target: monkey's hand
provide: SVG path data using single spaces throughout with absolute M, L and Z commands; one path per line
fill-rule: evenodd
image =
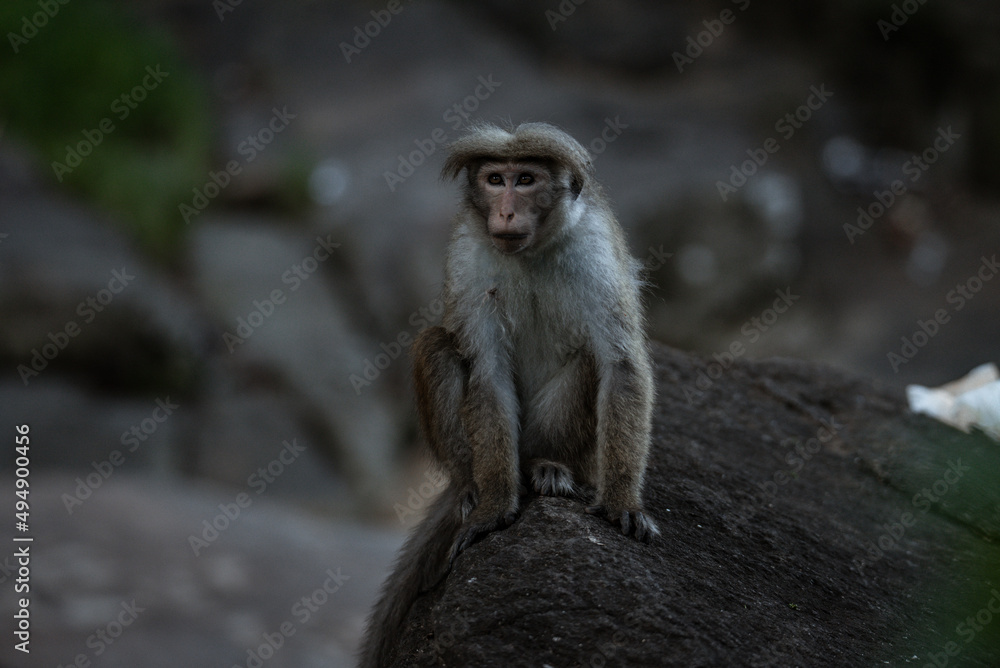
M 644 543 L 649 543 L 654 537 L 659 536 L 660 532 L 655 522 L 640 508 L 627 508 L 618 510 L 612 509 L 604 505 L 594 505 L 586 508 L 586 512 L 603 518 L 612 524 L 620 527 L 623 534 L 634 538 Z

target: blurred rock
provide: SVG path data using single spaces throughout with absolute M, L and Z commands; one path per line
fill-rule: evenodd
M 295 441 L 304 451 L 272 481 L 278 493 L 372 512 L 388 508 L 378 504 L 392 467 L 398 421 L 382 380 L 356 392 L 349 375 L 365 371 L 358 362 L 379 352 L 376 342 L 367 347 L 357 332 L 358 306 L 349 307 L 325 278 L 319 257 L 334 258 L 339 244 L 329 235 L 288 233 L 280 223 L 237 217 L 225 224 L 199 226 L 190 241 L 190 276 L 179 277 L 139 256 L 121 233 L 85 206 L 54 194 L 41 181 L 29 155 L 9 146 L 0 153 L 0 207 L 5 213 L 0 251 L 0 358 L 8 367 L 7 379 L 0 384 L 5 419 L 29 424 L 41 444 L 35 466 L 70 468 L 85 477 L 117 451 L 124 459 L 114 469 L 202 475 L 245 487 L 250 477 L 282 454 L 284 441 Z M 270 302 L 275 289 L 284 290 L 288 300 Z M 395 360 L 397 376 L 406 364 Z
M 557 0 L 541 3 L 519 0 L 512 2 L 493 1 L 480 3 L 492 22 L 515 31 L 536 50 L 548 57 L 571 64 L 597 68 L 611 68 L 628 70 L 635 76 L 674 67 L 673 53 L 675 44 L 683 44 L 688 30 L 693 34 L 706 29 L 697 21 L 710 18 L 718 20 L 718 9 L 713 16 L 698 17 L 688 8 L 677 4 L 642 0 L 611 5 L 600 3 L 588 3 L 583 0 Z M 603 35 L 601 39 L 594 39 L 595 34 Z
M 330 265 L 343 261 L 335 234 L 295 233 L 270 220 L 240 218 L 208 220 L 193 231 L 191 242 L 191 282 L 217 324 L 222 368 L 239 375 L 225 387 L 219 387 L 207 397 L 208 422 L 200 463 L 208 474 L 245 477 L 257 467 L 250 462 L 277 454 L 279 442 L 297 435 L 286 430 L 309 429 L 322 445 L 320 453 L 339 464 L 346 480 L 365 498 L 379 498 L 392 469 L 394 448 L 398 440 L 395 415 L 380 398 L 378 378 L 368 379 L 357 362 L 370 353 L 349 315 L 355 311 L 325 281 Z M 283 392 L 284 401 L 261 402 L 248 396 L 246 379 L 256 375 L 264 387 Z M 238 433 L 240 456 L 234 460 L 231 435 Z M 256 415 L 264 406 L 278 415 Z M 403 365 L 402 352 L 394 362 Z M 284 427 L 260 428 L 268 423 Z
M 660 221 L 676 221 L 675 225 L 658 229 L 659 249 L 670 256 L 660 261 L 653 252 L 645 259 L 653 298 L 649 300 L 649 319 L 654 331 L 669 331 L 671 340 L 687 347 L 728 349 L 729 341 L 712 333 L 727 332 L 728 323 L 739 320 L 749 307 L 760 308 L 771 305 L 775 298 L 775 289 L 786 289 L 796 282 L 801 262 L 798 236 L 802 215 L 798 181 L 775 174 L 765 174 L 746 186 L 748 190 L 724 202 L 716 196 L 686 196 L 664 204 L 664 209 L 642 218 L 638 228 L 646 234 Z M 774 208 L 769 210 L 760 205 L 761 198 Z
M 0 381 L 0 403 L 4 408 L 5 428 L 17 424 L 29 424 L 32 436 L 44 445 L 33 452 L 32 466 L 74 471 L 85 477 L 95 470 L 94 463 L 104 465 L 113 451 L 119 451 L 124 463 L 113 466 L 115 471 L 122 470 L 134 473 L 145 470 L 165 477 L 182 468 L 182 453 L 177 446 L 191 435 L 195 423 L 196 407 L 190 400 L 166 394 L 155 399 L 111 397 L 90 392 L 51 372 L 25 388 L 21 382 Z M 173 407 L 169 412 L 159 407 L 157 400 Z M 11 466 L 12 460 L 5 459 L 2 467 Z
M 5 406 L 4 419 L 30 424 L 39 438 L 54 446 L 40 450 L 35 461 L 38 465 L 69 467 L 90 472 L 92 461 L 104 461 L 113 449 L 128 450 L 131 467 L 150 467 L 162 472 L 175 468 L 182 455 L 176 447 L 193 423 L 197 377 L 208 348 L 205 342 L 206 325 L 196 306 L 163 270 L 146 261 L 107 221 L 87 208 L 40 185 L 37 166 L 13 145 L 0 150 L 0 206 L 4 236 L 0 250 L 0 357 L 7 369 L 0 385 L 0 402 Z M 175 413 L 158 409 L 157 400 L 183 406 Z
M 105 668 L 161 668 L 259 665 L 250 653 L 268 658 L 263 664 L 272 668 L 345 668 L 355 665 L 353 656 L 368 608 L 385 569 L 403 537 L 397 532 L 364 528 L 353 523 L 312 516 L 247 489 L 250 501 L 239 507 L 238 489 L 162 483 L 126 474 L 112 479 L 70 515 L 59 498 L 75 484 L 70 476 L 37 473 L 32 476 L 31 614 L 32 618 L 31 665 L 72 665 L 79 655 Z M 0 569 L 0 606 L 14 610 L 10 549 Z M 10 642 L 0 647 L 0 664 L 22 665 Z M 220 528 L 206 534 L 206 522 Z M 0 487 L 11 490 L 10 477 Z M 225 518 L 219 504 L 235 519 Z
M 8 184 L 0 190 L 0 207 L 4 212 L 3 260 L 0 264 L 0 308 L 5 326 L 0 331 L 0 357 L 10 360 L 25 387 L 54 370 L 100 388 L 121 391 L 192 391 L 198 362 L 205 353 L 205 324 L 196 307 L 163 271 L 135 252 L 124 236 L 94 211 L 45 187 L 34 185 L 37 166 L 19 158 L 16 150 L 6 149 L 0 152 L 0 180 Z

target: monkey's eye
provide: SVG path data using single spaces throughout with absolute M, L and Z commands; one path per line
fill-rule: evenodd
M 497 173 L 493 173 L 495 174 L 490 174 L 487 178 L 487 182 L 492 185 L 503 185 L 503 179 L 501 175 Z
M 518 177 L 517 184 L 520 185 L 529 185 L 534 182 L 534 178 L 531 174 L 527 173 L 523 173 Z

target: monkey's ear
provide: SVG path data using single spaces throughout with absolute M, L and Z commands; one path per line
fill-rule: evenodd
M 581 147 L 577 144 L 580 150 L 573 156 L 575 160 L 569 163 L 572 171 L 571 192 L 578 197 L 588 180 L 594 176 L 594 168 L 591 156 Z

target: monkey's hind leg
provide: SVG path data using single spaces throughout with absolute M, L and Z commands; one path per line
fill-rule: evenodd
M 593 446 L 596 426 L 593 392 L 588 389 L 596 385 L 596 376 L 591 357 L 576 354 L 573 359 L 564 364 L 532 398 L 521 445 L 523 477 L 537 494 L 545 496 L 560 496 L 586 502 L 592 499 L 594 491 L 591 484 L 594 466 Z
M 541 496 L 559 496 L 578 499 L 582 496 L 573 478 L 571 470 L 565 464 L 545 459 L 534 459 L 529 462 L 527 473 L 530 479 L 533 490 Z

